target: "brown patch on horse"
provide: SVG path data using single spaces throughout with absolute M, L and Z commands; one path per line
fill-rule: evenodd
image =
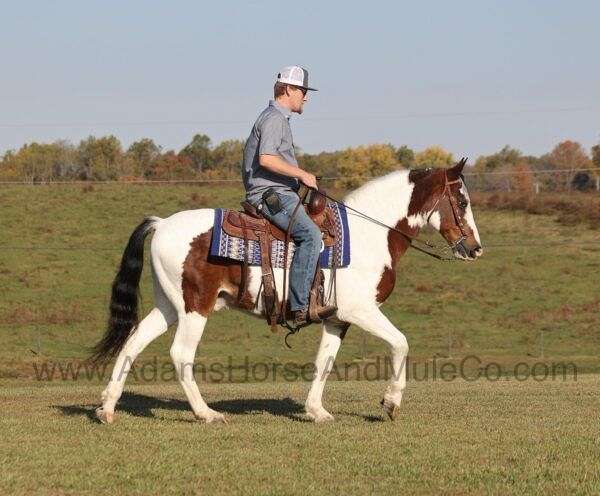
M 212 229 L 193 239 L 190 245 L 190 249 L 183 265 L 182 282 L 182 289 L 186 312 L 195 311 L 206 317 L 210 314 L 214 307 L 220 291 L 225 290 L 237 306 L 248 309 L 255 305 L 248 292 L 242 301 L 238 302 L 236 297 L 239 293 L 242 280 L 242 267 L 240 263 L 226 260 L 209 259 L 209 251 L 212 235 Z M 248 272 L 247 283 L 251 280 Z
M 396 275 L 396 266 L 399 260 L 404 254 L 409 247 L 409 242 L 405 236 L 395 231 L 389 230 L 387 239 L 388 248 L 391 258 L 391 267 L 385 265 L 377 287 L 376 301 L 380 303 L 384 302 L 389 296 L 395 287 Z M 400 230 L 408 234 L 414 234 L 415 229 L 409 227 L 406 218 L 396 224 L 395 228 Z
M 443 192 L 445 184 L 445 169 L 418 169 L 409 171 L 409 179 L 414 185 L 408 210 L 408 216 L 419 214 L 427 210 L 427 207 L 432 208 L 435 201 Z
M 417 215 L 426 211 L 427 207 L 431 207 L 438 195 L 442 194 L 445 182 L 444 170 L 418 169 L 409 171 L 409 181 L 414 184 L 407 216 Z M 381 275 L 377 288 L 376 301 L 380 303 L 384 302 L 394 289 L 396 278 L 396 267 L 399 260 L 410 246 L 409 240 L 403 235 L 398 232 L 390 230 L 388 234 L 388 249 L 391 259 L 391 266 L 385 266 Z M 412 237 L 417 236 L 419 228 L 409 226 L 408 221 L 404 218 L 396 224 L 395 228 Z

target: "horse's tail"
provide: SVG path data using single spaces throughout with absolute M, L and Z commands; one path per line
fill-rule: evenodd
M 144 242 L 148 233 L 154 230 L 156 225 L 161 219 L 157 217 L 147 217 L 132 233 L 123 254 L 119 270 L 113 282 L 111 296 L 107 328 L 103 337 L 94 347 L 90 359 L 95 362 L 102 362 L 111 358 L 121 350 L 130 334 L 137 326 L 139 322 L 138 312 L 139 284 L 143 267 Z

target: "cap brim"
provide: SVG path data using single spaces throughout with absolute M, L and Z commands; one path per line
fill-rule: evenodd
M 318 91 L 318 89 L 310 87 L 305 87 L 303 88 L 309 91 Z

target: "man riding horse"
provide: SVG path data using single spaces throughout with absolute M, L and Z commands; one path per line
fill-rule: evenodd
M 289 122 L 292 112 L 302 114 L 308 91 L 317 91 L 308 86 L 308 70 L 298 66 L 287 66 L 278 74 L 274 87 L 274 98 L 258 117 L 245 144 L 242 171 L 243 180 L 246 191 L 246 200 L 271 222 L 284 231 L 291 227 L 290 234 L 296 246 L 291 265 L 289 296 L 290 310 L 293 315 L 293 326 L 298 328 L 310 323 L 309 294 L 319 259 L 322 242 L 322 233 L 303 208 L 296 208 L 301 200 L 298 194 L 299 181 L 308 187 L 317 189 L 317 181 L 314 175 L 299 168 L 295 155 L 292 134 Z M 331 305 L 314 308 L 312 314 L 323 320 L 336 312 L 336 307 Z

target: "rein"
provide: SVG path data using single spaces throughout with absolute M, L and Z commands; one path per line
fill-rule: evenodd
M 408 234 L 400 229 L 390 226 L 364 213 L 325 193 L 318 190 L 313 190 L 328 199 L 350 210 L 359 215 L 363 218 L 379 226 L 397 233 L 403 236 L 409 242 L 409 246 L 418 251 L 441 261 L 455 261 L 455 257 L 446 257 L 437 253 L 428 250 L 414 244 L 416 242 L 432 249 L 438 249 L 442 251 L 453 249 L 459 244 L 467 238 L 462 221 L 458 212 L 458 207 L 456 204 L 456 200 L 450 193 L 450 185 L 459 183 L 460 179 L 449 181 L 445 170 L 445 179 L 444 190 L 436 202 L 432 210 L 427 219 L 428 223 L 432 215 L 436 210 L 439 204 L 444 197 L 448 192 L 448 197 L 456 224 L 461 233 L 461 237 L 449 247 L 440 247 L 430 242 Z

